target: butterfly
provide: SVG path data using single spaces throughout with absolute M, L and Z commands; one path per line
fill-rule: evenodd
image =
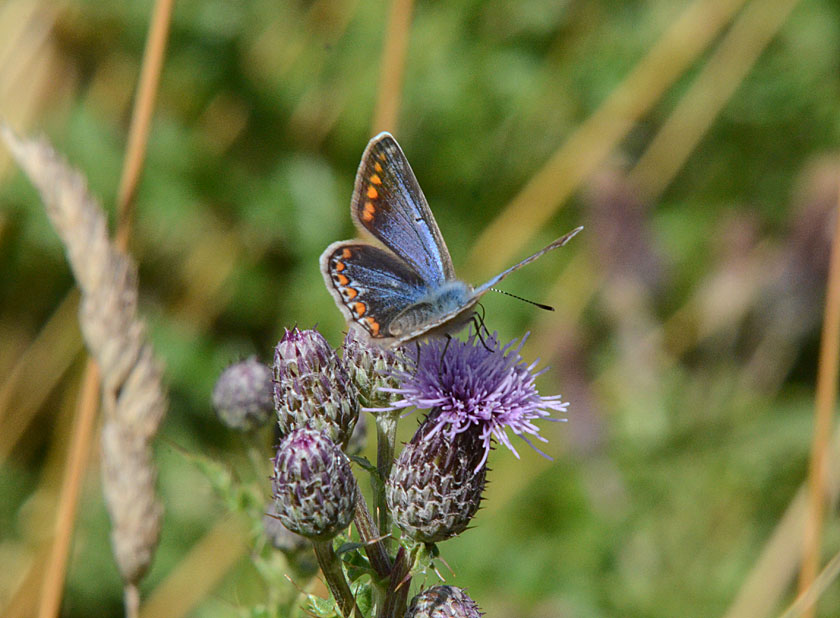
M 433 336 L 441 336 L 458 331 L 474 318 L 476 304 L 489 289 L 508 275 L 553 249 L 563 246 L 583 228 L 578 227 L 476 288 L 456 278 L 449 252 L 423 193 L 403 151 L 390 133 L 382 132 L 370 140 L 364 152 L 357 172 L 351 207 L 353 221 L 359 229 L 370 233 L 384 248 L 362 241 L 339 241 L 328 246 L 320 257 L 320 267 L 327 287 L 348 323 L 360 326 L 374 342 L 388 347 Z

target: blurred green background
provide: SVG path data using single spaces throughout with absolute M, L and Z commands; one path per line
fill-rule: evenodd
M 504 281 L 506 290 L 558 308 L 551 314 L 498 294 L 486 297 L 487 325 L 507 339 L 533 332 L 522 354 L 552 367 L 537 382 L 543 395 L 560 393 L 571 403 L 567 423 L 543 423 L 550 463 L 520 443 L 521 462 L 503 448 L 493 452 L 485 505 L 466 534 L 441 545 L 450 583 L 466 587 L 490 617 L 726 616 L 739 594 L 749 596 L 740 616 L 767 615 L 746 592 L 748 576 L 807 474 L 825 280 L 840 176 L 840 2 L 725 1 L 420 1 L 413 6 L 402 86 L 380 82 L 390 5 L 382 0 L 318 0 L 311 2 L 184 0 L 176 4 L 130 243 L 140 269 L 142 311 L 165 369 L 172 403 L 157 446 L 161 493 L 167 509 L 160 550 L 141 592 L 149 598 L 186 564 L 185 590 L 202 590 L 188 616 L 229 616 L 265 595 L 244 547 L 214 580 L 185 561 L 228 512 L 197 468 L 178 449 L 208 455 L 247 476 L 246 441 L 221 427 L 208 404 L 214 380 L 229 362 L 253 353 L 268 361 L 284 326 L 317 327 L 337 346 L 345 326 L 322 282 L 317 257 L 330 242 L 354 236 L 348 209 L 355 171 L 367 140 L 378 129 L 391 128 L 404 149 L 437 218 L 460 276 L 475 284 L 579 224 L 587 229 L 567 246 Z M 0 562 L 0 609 L 34 602 L 85 357 L 75 317 L 75 288 L 62 248 L 34 191 L 0 148 Z M 83 173 L 112 216 L 152 2 L 7 0 L 0 5 L 0 114 L 20 133 L 44 133 Z M 107 522 L 93 453 L 68 572 L 63 616 L 118 615 L 122 592 L 108 544 Z M 795 556 L 776 553 L 756 587 L 776 613 L 794 598 Z M 373 110 L 389 88 L 400 94 L 396 127 L 382 127 Z M 820 602 L 818 616 L 840 616 L 840 587 L 833 585 Z M 832 511 L 825 532 L 825 558 L 840 550 L 840 527 Z M 416 425 L 411 417 L 403 422 L 404 438 Z M 709 40 L 689 51 L 703 31 Z

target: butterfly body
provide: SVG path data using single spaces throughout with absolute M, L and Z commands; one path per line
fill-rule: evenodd
M 395 317 L 389 326 L 390 334 L 398 338 L 409 336 L 409 340 L 416 337 L 415 333 L 427 336 L 442 335 L 458 331 L 470 321 L 474 306 L 478 300 L 471 285 L 459 280 L 452 280 L 444 283 L 436 288 L 429 290 L 428 294 L 407 307 Z
M 351 210 L 355 225 L 378 240 L 385 249 L 363 241 L 340 241 L 332 244 L 321 254 L 320 265 L 326 285 L 348 322 L 359 326 L 374 341 L 383 345 L 396 345 L 423 338 L 456 332 L 473 318 L 474 308 L 482 295 L 504 277 L 550 250 L 563 245 L 582 228 L 576 229 L 477 288 L 456 278 L 450 256 L 430 209 L 406 158 L 396 141 L 389 133 L 381 133 L 370 141 L 364 153 L 357 173 Z

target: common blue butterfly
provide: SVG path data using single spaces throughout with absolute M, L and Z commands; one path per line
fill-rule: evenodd
M 364 152 L 357 172 L 351 208 L 352 217 L 359 230 L 370 232 L 387 250 L 362 241 L 340 241 L 329 245 L 320 257 L 320 266 L 326 285 L 348 322 L 357 324 L 376 342 L 382 345 L 396 345 L 430 336 L 442 335 L 459 330 L 473 318 L 475 305 L 484 293 L 510 273 L 535 260 L 550 250 L 563 246 L 583 228 L 579 226 L 534 254 L 475 288 L 456 278 L 450 255 L 419 184 L 402 150 L 391 134 L 384 132 L 371 139 Z

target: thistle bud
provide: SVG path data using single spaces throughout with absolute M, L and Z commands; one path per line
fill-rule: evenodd
M 484 448 L 478 431 L 469 430 L 450 436 L 440 430 L 434 413 L 420 426 L 412 439 L 404 448 L 394 465 L 386 485 L 386 501 L 395 522 L 406 535 L 418 542 L 431 543 L 440 542 L 463 532 L 478 509 L 485 484 L 486 468 L 483 464 Z
M 350 468 L 349 460 L 333 441 L 320 431 L 305 428 L 294 430 L 280 443 L 274 463 L 273 487 L 277 516 L 281 523 L 291 531 L 313 540 L 322 541 L 331 539 L 347 527 L 353 518 L 359 495 L 358 487 Z
M 463 589 L 446 585 L 440 585 L 425 590 L 414 597 L 404 618 L 480 618 L 483 614 L 476 603 L 466 593 Z
M 348 375 L 357 388 L 362 404 L 366 407 L 389 407 L 395 397 L 392 393 L 381 390 L 385 388 L 399 388 L 398 376 L 406 369 L 402 352 L 398 349 L 393 350 L 369 343 L 360 337 L 352 326 L 348 331 L 342 347 L 342 356 Z
M 258 361 L 255 356 L 234 364 L 225 369 L 217 381 L 212 394 L 212 403 L 221 421 L 230 428 L 242 431 L 250 431 L 266 424 L 271 416 L 273 410 L 272 391 L 272 374 L 270 368 Z
M 262 520 L 264 533 L 272 546 L 288 555 L 294 555 L 306 550 L 311 549 L 312 546 L 310 541 L 304 537 L 291 531 L 282 524 L 279 518 L 279 512 L 276 501 L 271 500 L 266 507 L 267 511 Z
M 294 430 L 305 427 L 325 432 L 330 439 L 343 447 L 348 443 L 358 417 L 359 407 L 357 393 L 340 360 L 324 338 L 315 330 L 303 330 L 287 330 L 275 349 L 274 366 L 274 399 L 281 435 L 287 435 Z

